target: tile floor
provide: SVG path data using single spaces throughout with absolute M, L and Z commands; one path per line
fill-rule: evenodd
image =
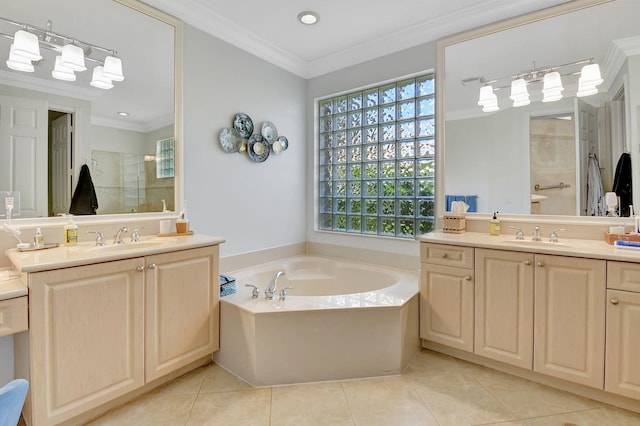
M 256 425 L 260 426 L 349 425 L 383 426 L 422 425 L 501 425 L 505 426 L 626 425 L 640 425 L 640 414 L 636 414 L 459 360 L 427 350 L 422 350 L 401 376 L 261 388 L 254 388 L 215 364 L 204 366 L 93 421 L 92 426 L 117 425 L 172 425 L 190 426 L 195 425 Z

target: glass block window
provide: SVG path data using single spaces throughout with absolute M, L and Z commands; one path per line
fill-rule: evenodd
M 330 231 L 407 238 L 434 230 L 435 127 L 434 74 L 429 74 L 319 101 L 319 148 L 318 229 Z
M 175 156 L 174 149 L 174 138 L 172 137 L 156 141 L 156 178 L 165 178 L 174 177 L 174 160 Z

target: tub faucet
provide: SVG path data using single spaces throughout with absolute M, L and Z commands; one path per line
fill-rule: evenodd
M 284 275 L 284 271 L 278 271 L 272 278 L 269 284 L 265 290 L 265 298 L 268 300 L 272 300 L 277 287 L 277 282 L 280 277 Z

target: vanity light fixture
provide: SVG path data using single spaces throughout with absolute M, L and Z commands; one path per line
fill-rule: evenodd
M 9 52 L 9 57 L 6 63 L 9 68 L 17 71 L 28 72 L 34 72 L 34 65 L 38 65 L 43 58 L 40 51 L 43 49 L 56 52 L 55 64 L 51 74 L 53 78 L 65 81 L 76 81 L 76 72 L 82 72 L 86 70 L 85 60 L 96 64 L 90 85 L 103 89 L 109 89 L 113 87 L 112 81 L 124 81 L 121 59 L 117 57 L 115 51 L 82 41 L 68 36 L 53 32 L 51 19 L 47 23 L 47 28 L 41 28 L 0 17 L 0 22 L 21 28 L 12 35 L 0 32 L 0 36 L 13 40 Z
M 305 11 L 300 13 L 299 13 L 297 17 L 298 21 L 306 25 L 312 25 L 316 24 L 319 20 L 319 16 L 316 12 L 310 11 Z

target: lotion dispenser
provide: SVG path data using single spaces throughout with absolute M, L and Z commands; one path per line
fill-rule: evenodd
M 498 212 L 494 212 L 493 215 L 492 219 L 490 221 L 489 231 L 490 235 L 495 236 L 496 236 L 500 235 L 500 221 L 497 217 Z

